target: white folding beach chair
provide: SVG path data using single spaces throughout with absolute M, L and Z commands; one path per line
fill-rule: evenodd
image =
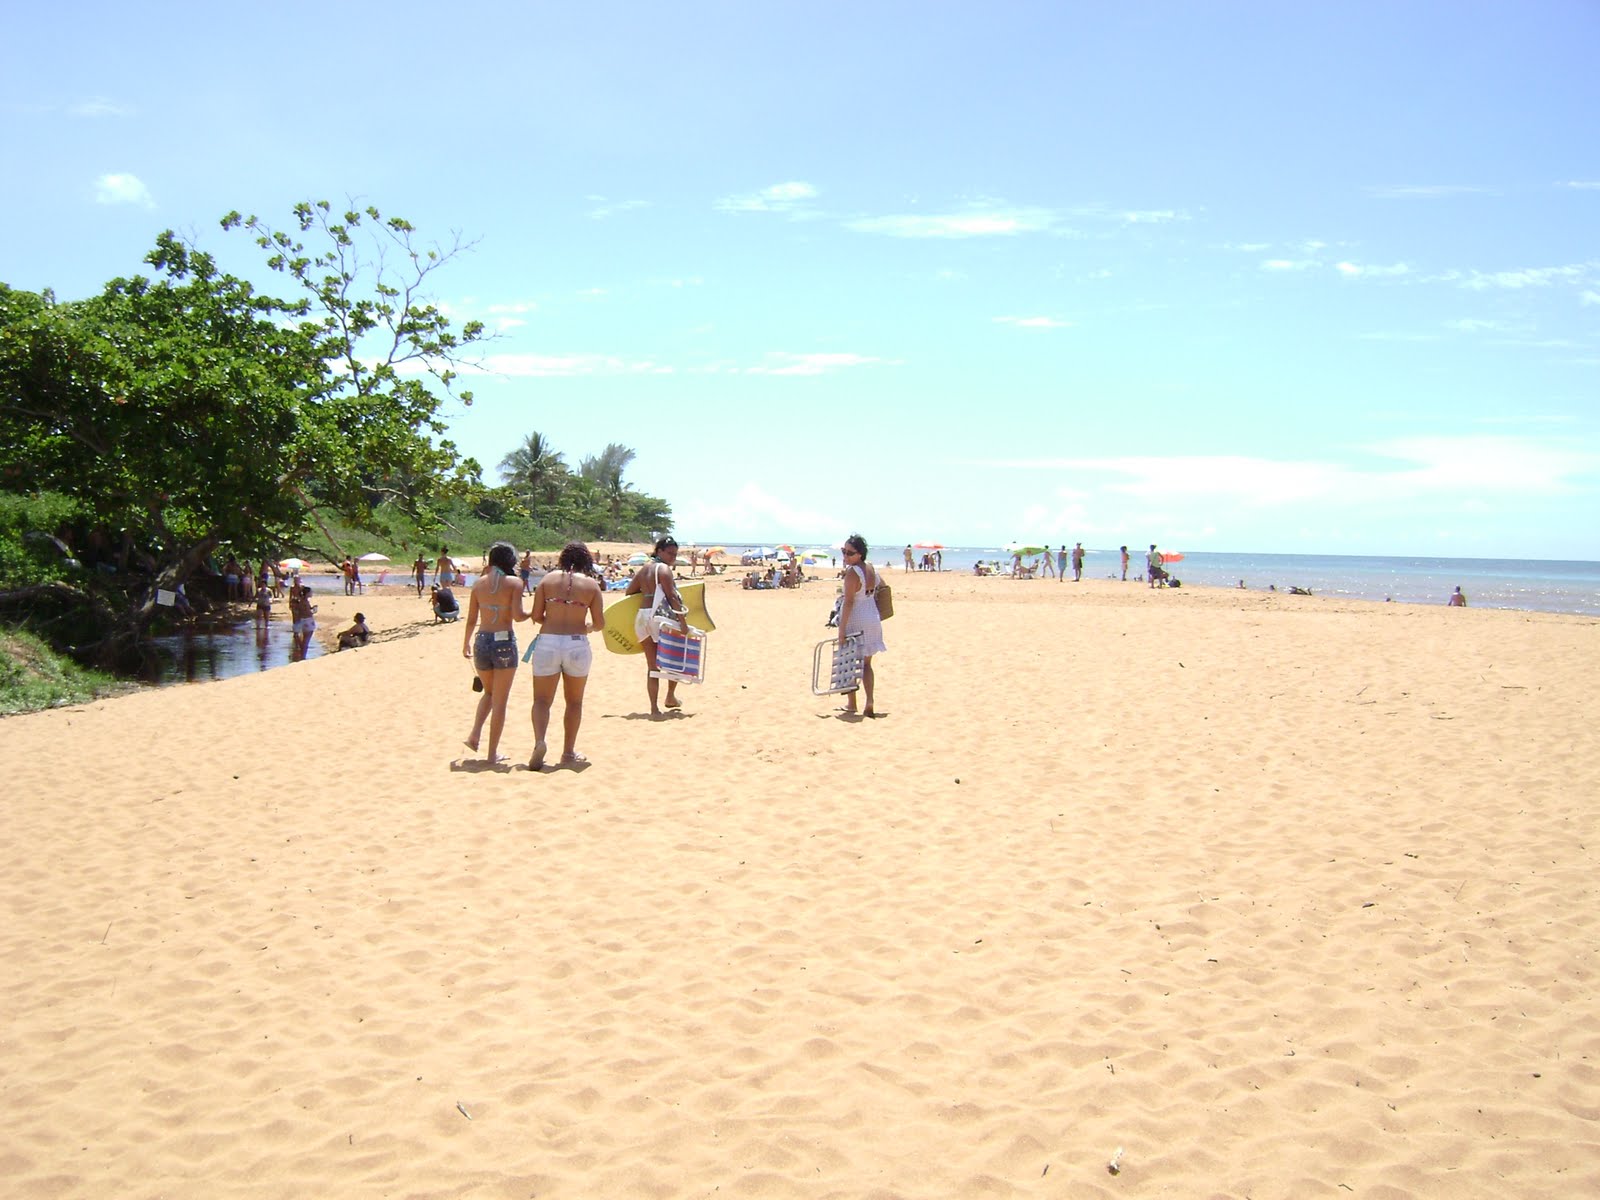
M 697 684 L 704 681 L 707 633 L 690 625 L 686 632 L 667 626 L 662 626 L 656 636 L 657 656 L 657 668 L 649 673 L 654 678 Z
M 812 682 L 812 693 L 818 696 L 855 691 L 860 685 L 863 672 L 863 660 L 860 652 L 861 640 L 860 635 L 850 635 L 842 646 L 833 638 L 818 643 L 814 650 Z

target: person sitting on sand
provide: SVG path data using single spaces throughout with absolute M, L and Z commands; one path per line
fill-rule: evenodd
M 530 620 L 541 626 L 524 659 L 532 664 L 534 692 L 532 718 L 535 745 L 529 768 L 541 770 L 547 753 L 546 734 L 557 683 L 561 681 L 564 701 L 562 766 L 579 767 L 588 761 L 574 747 L 581 722 L 585 687 L 592 663 L 592 651 L 588 637 L 604 627 L 603 586 L 594 576 L 593 558 L 583 541 L 571 541 L 562 549 L 558 570 L 546 573 L 535 590 Z
M 339 632 L 337 640 L 338 650 L 344 650 L 359 646 L 365 646 L 370 642 L 371 632 L 365 621 L 364 613 L 356 612 L 353 625 L 349 629 Z
M 443 621 L 453 620 L 459 617 L 460 613 L 459 604 L 451 588 L 434 585 L 431 589 L 431 605 L 436 618 Z
M 1459 584 L 1454 590 L 1447 602 L 1448 606 L 1457 607 L 1462 607 L 1466 606 L 1466 601 Z

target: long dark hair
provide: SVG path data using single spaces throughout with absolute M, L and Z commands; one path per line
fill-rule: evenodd
M 868 545 L 863 537 L 858 534 L 852 534 L 846 539 L 844 544 L 857 552 L 865 563 L 868 557 L 869 551 Z
M 668 548 L 678 549 L 678 544 L 675 539 L 668 535 L 657 540 L 654 546 L 653 555 L 658 557 L 662 551 Z
M 592 574 L 594 570 L 594 561 L 591 553 L 585 542 L 573 540 L 567 543 L 561 551 L 558 560 L 560 569 L 570 572 L 586 574 Z
M 517 567 L 517 556 L 514 546 L 508 542 L 502 541 L 494 544 L 490 549 L 487 557 L 489 565 L 508 575 L 515 574 Z

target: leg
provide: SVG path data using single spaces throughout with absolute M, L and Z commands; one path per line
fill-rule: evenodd
M 575 748 L 576 737 L 581 724 L 583 709 L 583 699 L 587 676 L 573 676 L 563 674 L 564 714 L 564 739 L 562 761 L 569 763 L 579 761 Z
M 651 715 L 656 718 L 662 715 L 658 701 L 660 680 L 654 674 L 657 668 L 657 648 L 654 639 L 645 639 L 642 643 L 642 648 L 646 658 L 647 670 L 647 693 L 650 701 Z
M 493 763 L 507 762 L 507 757 L 497 753 L 505 722 L 507 704 L 516 673 L 516 665 L 507 668 L 498 668 L 491 672 L 492 679 L 486 682 L 486 694 L 492 696 L 487 760 Z
M 532 720 L 535 743 L 534 751 L 529 763 L 530 769 L 537 770 L 543 766 L 547 747 L 546 736 L 550 714 L 559 674 L 552 674 L 547 676 L 534 676 L 534 697 L 532 711 Z
M 871 655 L 864 657 L 862 680 L 864 695 L 863 715 L 870 718 L 875 715 L 874 710 L 874 684 L 875 680 Z M 852 702 L 854 698 L 852 694 Z
M 472 728 L 468 738 L 463 742 L 467 747 L 475 752 L 479 749 L 480 737 L 484 723 L 489 718 L 493 702 L 493 670 L 486 668 L 477 668 L 476 673 L 483 686 L 477 701 Z

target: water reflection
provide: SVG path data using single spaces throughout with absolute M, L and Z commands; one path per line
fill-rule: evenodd
M 291 625 L 285 621 L 270 622 L 263 628 L 251 620 L 232 626 L 191 629 L 151 639 L 151 643 L 159 653 L 160 661 L 150 682 L 163 686 L 170 684 L 214 681 L 271 669 L 307 658 L 316 659 L 326 652 L 315 636 L 311 637 L 303 655 L 298 653 Z

